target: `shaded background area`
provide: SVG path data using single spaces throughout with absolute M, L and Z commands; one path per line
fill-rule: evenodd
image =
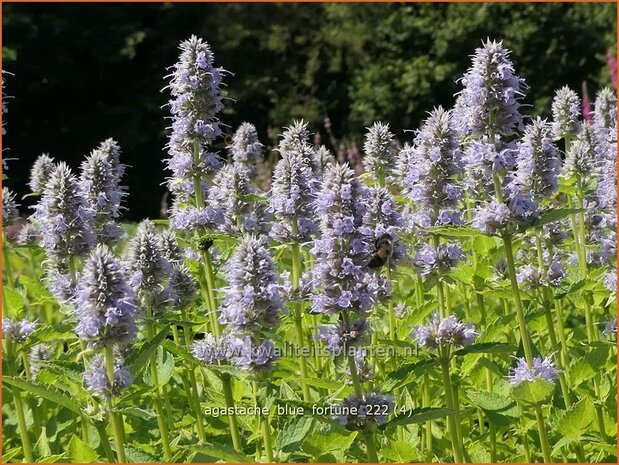
M 178 42 L 195 33 L 209 41 L 214 51 L 217 64 L 234 73 L 226 79 L 230 99 L 221 118 L 233 130 L 244 120 L 255 123 L 264 144 L 295 117 L 309 120 L 313 131 L 321 131 L 322 143 L 329 143 L 323 120 L 328 115 L 337 142 L 361 144 L 364 128 L 377 119 L 389 122 L 400 140 L 411 140 L 402 130 L 416 127 L 434 105 L 452 106 L 458 87 L 456 81 L 468 68 L 470 55 L 485 37 L 503 39 L 512 54 L 517 71 L 531 86 L 526 100 L 529 112 L 548 116 L 553 90 L 566 83 L 579 92 L 585 79 L 592 97 L 600 86 L 611 84 L 606 52 L 616 49 L 616 4 L 600 4 L 180 4 L 3 4 L 3 68 L 15 74 L 7 79 L 7 94 L 14 97 L 10 104 L 3 146 L 11 149 L 4 156 L 19 158 L 9 163 L 8 186 L 21 196 L 27 193 L 26 184 L 31 163 L 44 151 L 78 169 L 81 158 L 108 136 L 117 139 L 123 149 L 125 163 L 132 165 L 125 180 L 129 187 L 126 218 L 158 217 L 165 176 L 163 166 L 167 93 L 162 91 L 167 67 L 176 62 Z

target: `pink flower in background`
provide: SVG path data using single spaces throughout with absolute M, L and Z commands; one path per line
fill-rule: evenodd
M 610 71 L 611 82 L 616 89 L 617 86 L 617 61 L 615 56 L 613 55 L 611 50 L 609 49 L 607 52 L 607 60 Z
M 592 122 L 593 118 L 592 107 L 592 102 L 590 98 L 588 93 L 587 82 L 583 80 L 582 87 L 582 96 L 583 94 L 582 102 L 582 115 L 584 120 L 588 122 Z

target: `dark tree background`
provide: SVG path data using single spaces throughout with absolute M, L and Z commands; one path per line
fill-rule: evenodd
M 451 106 L 458 88 L 456 81 L 468 67 L 470 55 L 485 37 L 504 39 L 519 72 L 531 87 L 526 100 L 531 113 L 547 115 L 554 89 L 566 83 L 579 92 L 586 79 L 592 96 L 599 87 L 610 83 L 606 52 L 616 48 L 616 4 L 541 4 L 388 4 L 251 4 L 33 4 L 3 3 L 3 68 L 15 75 L 7 79 L 7 92 L 11 99 L 3 147 L 11 148 L 4 156 L 19 159 L 9 163 L 8 184 L 20 196 L 27 193 L 26 184 L 31 163 L 43 151 L 78 168 L 81 158 L 106 137 L 117 138 L 124 151 L 124 162 L 131 165 L 126 181 L 130 189 L 127 218 L 157 217 L 163 192 L 166 101 L 165 82 L 166 67 L 176 62 L 178 42 L 194 33 L 206 39 L 214 50 L 217 63 L 235 74 L 226 78 L 229 100 L 221 120 L 233 129 L 244 120 L 255 123 L 268 146 L 267 129 L 287 125 L 293 117 L 309 120 L 313 130 L 324 133 L 323 118 L 329 115 L 336 138 L 361 142 L 364 128 L 377 119 L 389 122 L 402 141 L 412 137 L 402 129 L 416 128 L 427 111 L 436 105 Z

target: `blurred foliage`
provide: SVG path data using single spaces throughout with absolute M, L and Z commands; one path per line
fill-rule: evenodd
M 322 120 L 329 115 L 336 138 L 361 140 L 364 128 L 377 119 L 389 121 L 400 139 L 411 138 L 401 130 L 417 127 L 426 112 L 436 105 L 452 106 L 457 80 L 468 67 L 470 55 L 485 37 L 504 39 L 519 72 L 531 87 L 527 99 L 530 111 L 548 116 L 553 90 L 566 83 L 578 91 L 586 79 L 591 93 L 610 82 L 605 56 L 607 49 L 616 50 L 616 5 L 611 3 L 451 4 L 444 3 L 290 4 L 159 4 L 32 4 L 4 3 L 3 8 L 3 68 L 15 74 L 7 83 L 8 94 L 16 97 L 11 102 L 4 145 L 10 149 L 6 156 L 20 159 L 11 163 L 8 184 L 22 196 L 32 160 L 44 151 L 77 167 L 82 157 L 107 136 L 118 139 L 129 165 L 129 218 L 157 217 L 163 192 L 166 98 L 164 75 L 177 56 L 177 43 L 194 33 L 211 42 L 218 64 L 235 73 L 227 78 L 229 100 L 222 119 L 230 131 L 244 120 L 255 123 L 268 146 L 267 129 L 288 124 L 294 117 L 308 120 L 327 142 Z

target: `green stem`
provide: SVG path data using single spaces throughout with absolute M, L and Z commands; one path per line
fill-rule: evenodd
M 547 325 L 548 333 L 556 365 L 559 370 L 559 379 L 561 390 L 563 395 L 566 408 L 568 408 L 572 405 L 568 387 L 565 376 L 565 372 L 560 350 L 555 331 L 553 315 L 551 310 L 553 297 L 551 289 L 544 285 L 541 290 L 542 292 L 542 303 L 544 310 Z M 542 242 L 540 233 L 536 234 L 536 244 L 538 260 L 538 264 L 543 273 L 544 278 L 547 278 L 547 271 L 544 264 Z
M 453 391 L 449 369 L 449 359 L 447 353 L 442 353 L 440 357 L 441 372 L 445 391 L 447 408 L 455 412 L 454 414 L 447 417 L 449 431 L 452 444 L 452 448 L 454 455 L 454 463 L 463 463 L 463 458 L 462 445 L 459 440 L 456 422 L 459 417 L 459 408 L 454 404 L 453 395 Z M 441 352 L 448 350 L 450 348 L 444 348 Z
M 28 432 L 20 389 L 13 385 L 12 390 L 15 405 L 16 415 L 21 438 L 25 461 L 32 464 L 34 461 L 32 446 Z M 16 348 L 13 342 L 8 338 L 6 339 L 7 357 L 6 362 L 9 376 L 17 376 L 16 359 Z
M 524 449 L 525 457 L 525 462 L 528 463 L 532 463 L 531 455 L 528 437 L 527 431 L 524 429 L 522 419 L 521 421 L 522 437 Z
M 292 284 L 295 291 L 299 288 L 301 277 L 302 267 L 299 244 L 293 241 L 291 248 L 292 258 Z M 298 302 L 292 303 L 297 343 L 301 352 L 306 347 L 303 328 L 303 315 Z M 301 384 L 304 401 L 309 402 L 311 399 L 309 387 L 307 384 L 308 374 L 307 364 L 305 356 L 302 352 L 299 358 L 302 379 Z M 293 233 L 296 233 L 297 229 L 296 223 L 293 221 Z
M 151 381 L 155 387 L 155 391 L 153 399 L 164 455 L 164 459 L 169 462 L 172 458 L 172 455 L 167 424 L 166 421 L 162 404 L 163 390 L 163 386 L 160 386 L 157 368 L 157 355 L 155 351 L 149 358 L 149 362 L 151 375 Z M 155 337 L 155 330 L 152 321 L 153 316 L 152 311 L 148 308 L 147 332 L 151 340 Z
M 113 451 L 105 428 L 105 424 L 100 422 L 95 422 L 94 425 L 98 432 L 100 439 L 101 444 L 104 450 L 108 463 L 116 463 Z
M 502 238 L 503 240 L 508 268 L 508 272 L 514 297 L 514 301 L 516 308 L 517 319 L 519 327 L 522 344 L 524 349 L 525 359 L 529 368 L 532 367 L 533 358 L 531 344 L 524 314 L 524 309 L 521 298 L 516 275 L 515 263 L 511 236 L 505 235 Z
M 362 385 L 359 379 L 354 358 L 348 351 L 346 356 L 355 394 L 358 399 L 362 399 L 364 398 Z M 366 443 L 368 459 L 368 463 L 378 463 L 378 458 L 374 442 L 373 432 L 365 428 L 362 434 Z M 344 312 L 340 314 L 344 323 L 346 328 L 350 328 L 350 323 L 347 315 Z
M 221 375 L 221 378 L 227 410 L 234 409 L 234 400 L 232 386 L 232 381 L 231 376 L 225 373 Z M 242 447 L 236 415 L 234 412 L 232 415 L 228 415 L 228 420 L 234 448 L 238 451 L 242 451 Z
M 491 421 L 489 421 L 489 431 L 491 447 L 490 449 L 491 459 L 491 463 L 496 463 L 496 428 L 495 424 Z M 485 370 L 486 384 L 488 392 L 493 393 L 493 386 L 492 373 L 488 367 Z M 492 356 L 490 353 L 490 360 L 492 360 Z
M 123 429 L 123 424 L 122 416 L 116 413 L 114 407 L 114 398 L 111 394 L 107 400 L 108 414 L 112 422 L 112 429 L 115 441 L 118 462 L 123 463 L 127 463 L 124 446 Z M 111 346 L 105 346 L 105 353 L 106 369 L 109 385 L 113 386 L 115 377 L 114 372 L 114 363 L 113 350 Z
M 191 399 L 196 418 L 198 436 L 201 442 L 206 442 L 206 435 L 204 427 L 204 421 L 200 403 L 198 387 L 195 372 L 195 368 L 190 367 L 188 368 L 189 382 L 190 386 L 187 386 L 187 391 L 189 391 L 189 395 L 188 399 Z M 191 325 L 185 325 L 183 330 L 185 349 L 190 349 L 192 342 Z M 183 309 L 181 313 L 183 320 L 188 321 L 188 315 L 186 309 Z
M 260 440 L 260 437 L 256 437 L 255 442 L 255 458 L 256 462 L 260 462 L 262 458 L 262 448 Z M 258 389 L 256 381 L 252 381 L 252 389 L 254 400 L 254 406 L 257 411 L 259 407 L 258 396 Z M 261 424 L 261 418 L 260 421 Z
M 431 463 L 433 454 L 432 453 L 433 446 L 432 445 L 432 421 L 428 421 L 425 423 L 426 443 L 426 461 Z M 428 373 L 424 373 L 423 378 L 423 403 L 424 407 L 431 407 L 430 380 Z
M 544 460 L 544 463 L 552 463 L 552 460 L 544 421 L 544 416 L 542 411 L 542 407 L 538 404 L 535 404 L 535 410 L 536 418 L 538 426 L 540 441 Z
M 6 277 L 7 287 L 11 289 L 15 288 L 14 287 L 14 280 L 11 267 L 10 260 L 10 255 L 9 250 L 7 246 L 7 241 L 6 236 L 3 232 L 2 242 L 3 240 L 2 247 L 3 257 L 4 261 L 3 274 L 3 278 Z M 4 293 L 3 296 L 4 299 Z
M 588 268 L 586 260 L 586 240 L 584 210 L 584 187 L 580 179 L 577 186 L 577 194 L 578 206 L 581 211 L 578 214 L 578 233 L 581 251 L 579 262 L 582 278 L 586 280 L 588 277 Z M 602 441 L 607 442 L 608 440 L 606 432 L 603 410 L 603 400 L 600 385 L 601 377 L 599 373 L 596 373 L 593 380 L 595 394 L 597 399 L 594 403 L 597 421 Z M 587 332 L 589 343 L 592 343 L 598 340 L 597 333 L 595 329 L 595 319 L 591 307 L 589 291 L 583 291 L 583 301 L 585 309 L 585 316 Z

